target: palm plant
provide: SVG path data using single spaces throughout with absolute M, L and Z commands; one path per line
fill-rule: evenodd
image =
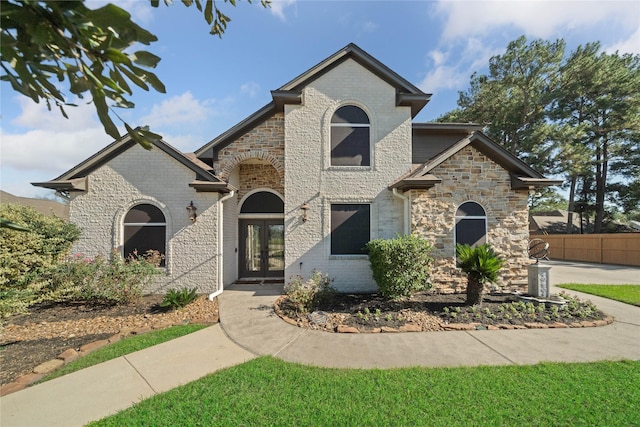
M 481 305 L 484 286 L 487 283 L 495 283 L 498 277 L 498 274 L 505 261 L 499 257 L 491 247 L 487 244 L 472 247 L 466 244 L 464 245 L 459 244 L 456 246 L 457 254 L 457 266 L 466 274 L 468 279 L 466 305 Z

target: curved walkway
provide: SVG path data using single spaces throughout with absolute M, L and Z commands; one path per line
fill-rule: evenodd
M 283 322 L 270 307 L 281 292 L 281 286 L 236 285 L 225 291 L 219 298 L 221 323 L 186 336 L 134 353 L 4 396 L 0 400 L 0 423 L 1 427 L 18 426 L 80 426 L 126 408 L 143 399 L 178 386 L 216 371 L 251 359 L 258 355 L 271 355 L 289 361 L 329 367 L 380 368 L 412 366 L 435 366 L 528 364 L 544 361 L 571 362 L 624 359 L 640 360 L 640 308 L 601 298 L 578 294 L 590 299 L 616 320 L 610 325 L 596 328 L 570 329 L 426 332 L 389 334 L 337 334 L 301 329 Z M 570 282 L 591 283 L 640 283 L 640 268 L 631 268 L 570 263 L 552 263 L 551 280 L 553 284 Z
M 591 300 L 601 309 L 616 319 L 610 326 L 591 328 L 506 330 L 488 331 L 450 331 L 386 334 L 338 334 L 302 329 L 283 322 L 271 309 L 274 301 L 281 294 L 282 286 L 270 285 L 233 285 L 219 297 L 222 328 L 229 337 L 243 348 L 257 355 L 271 355 L 287 361 L 319 366 L 346 368 L 387 368 L 417 366 L 460 366 L 526 364 L 542 362 L 582 362 L 625 359 L 640 360 L 640 308 L 606 299 L 571 291 L 582 298 Z M 551 283 L 555 284 L 571 282 L 586 283 L 640 283 L 640 268 L 558 262 L 547 262 L 551 267 Z M 552 294 L 561 290 L 552 285 Z

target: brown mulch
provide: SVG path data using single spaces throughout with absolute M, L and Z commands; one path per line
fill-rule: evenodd
M 532 324 L 559 327 L 563 325 L 578 327 L 577 323 L 585 321 L 600 321 L 611 318 L 593 306 L 590 302 L 580 301 L 577 310 L 562 311 L 560 316 L 553 316 L 550 309 L 530 314 L 522 312 L 520 317 L 509 310 L 505 310 L 505 306 L 518 301 L 513 293 L 484 294 L 481 307 L 470 307 L 465 304 L 466 294 L 441 294 L 430 292 L 421 292 L 413 295 L 410 299 L 388 300 L 377 294 L 336 294 L 322 301 L 313 314 L 298 312 L 293 304 L 285 294 L 277 300 L 274 308 L 277 314 L 288 322 L 304 328 L 336 332 L 339 325 L 356 328 L 360 332 L 378 332 L 385 328 L 400 329 L 410 324 L 415 330 L 428 331 L 436 331 L 449 330 L 453 324 L 473 324 L 482 328 L 500 326 L 504 328 L 511 327 L 527 327 Z M 455 319 L 450 313 L 456 311 Z
M 40 305 L 31 307 L 28 314 L 15 315 L 3 320 L 0 329 L 0 384 L 6 384 L 31 371 L 40 364 L 55 358 L 69 348 L 76 349 L 91 342 L 108 338 L 117 333 L 141 331 L 153 329 L 163 329 L 177 324 L 198 323 L 210 324 L 218 322 L 218 311 L 217 300 L 210 301 L 203 295 L 182 310 L 168 310 L 159 306 L 163 295 L 150 295 L 141 298 L 133 304 L 118 306 L 96 306 L 72 303 Z

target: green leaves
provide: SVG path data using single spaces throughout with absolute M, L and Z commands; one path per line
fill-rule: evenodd
M 430 244 L 425 240 L 415 236 L 400 236 L 394 239 L 378 239 L 368 242 L 366 246 L 374 277 L 381 293 L 385 298 L 396 299 L 402 297 L 409 297 L 412 293 L 430 288 L 430 269 L 432 262 L 430 255 L 432 248 Z
M 50 109 L 52 104 L 57 105 L 66 118 L 63 106 L 69 105 L 68 96 L 59 85 L 53 85 L 52 79 L 68 83 L 67 91 L 81 99 L 89 91 L 99 119 L 106 132 L 115 139 L 120 138 L 120 132 L 110 116 L 112 106 L 131 108 L 135 105 L 125 98 L 133 93 L 128 81 L 146 90 L 151 87 L 164 94 L 165 87 L 156 76 L 145 68 L 154 68 L 161 58 L 142 50 L 129 55 L 123 50 L 135 44 L 149 44 L 157 39 L 154 35 L 135 24 L 128 12 L 112 4 L 93 10 L 89 9 L 81 2 L 39 2 L 24 0 L 15 0 L 3 3 L 2 24 L 2 80 L 9 81 L 13 89 L 37 102 L 44 100 Z
M 466 245 L 457 244 L 456 248 L 457 256 L 457 265 L 462 271 L 482 284 L 489 283 L 495 283 L 498 278 L 498 273 L 504 264 L 504 260 L 499 257 L 490 245 L 486 244 L 473 247 Z
M 441 117 L 438 121 L 474 122 L 486 125 L 485 133 L 542 173 L 564 175 L 570 183 L 572 196 L 578 189 L 582 194 L 582 205 L 589 204 L 595 215 L 595 232 L 600 231 L 605 210 L 605 198 L 611 187 L 609 171 L 618 172 L 620 181 L 627 181 L 622 176 L 638 179 L 637 166 L 640 152 L 640 55 L 601 53 L 600 43 L 588 43 L 565 56 L 565 44 L 562 39 L 554 41 L 534 40 L 530 42 L 523 36 L 509 43 L 504 53 L 491 58 L 489 62 L 490 72 L 486 75 L 473 74 L 467 91 L 460 93 L 457 109 Z M 569 210 L 574 210 L 574 199 L 570 195 Z
M 112 118 L 113 107 L 134 108 L 135 104 L 126 98 L 133 95 L 132 86 L 148 91 L 152 89 L 160 93 L 166 93 L 165 84 L 150 70 L 157 66 L 161 58 L 146 50 L 138 50 L 133 53 L 127 52 L 137 44 L 150 45 L 157 37 L 131 20 L 131 15 L 125 10 L 111 3 L 96 9 L 88 9 L 83 1 L 59 1 L 7 0 L 2 2 L 0 51 L 2 73 L 0 80 L 10 82 L 12 89 L 36 102 L 45 101 L 50 110 L 53 104 L 59 108 L 63 116 L 67 117 L 63 107 L 74 105 L 69 102 L 69 93 L 81 99 L 89 92 L 99 118 L 107 134 L 116 139 L 121 138 L 118 129 Z M 198 10 L 203 13 L 207 23 L 212 25 L 211 33 L 221 37 L 231 19 L 221 11 L 213 0 L 206 0 L 203 5 L 201 0 L 182 0 L 183 4 L 188 7 L 195 3 Z M 122 121 L 130 136 L 145 147 L 150 147 L 159 136 L 144 130 L 137 130 Z M 159 0 L 150 0 L 152 6 L 159 7 Z M 68 85 L 66 89 L 62 85 L 53 83 L 52 79 Z M 269 1 L 262 0 L 263 7 L 268 7 Z M 170 5 L 172 0 L 164 0 L 166 5 Z M 235 0 L 230 0 L 231 5 L 235 6 Z

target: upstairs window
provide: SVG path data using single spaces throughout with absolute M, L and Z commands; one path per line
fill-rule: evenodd
M 366 113 L 361 109 L 355 106 L 348 105 L 340 108 L 333 115 L 331 121 L 331 166 L 370 166 L 370 122 Z
M 145 255 L 147 251 L 152 250 L 158 251 L 162 256 L 166 255 L 166 221 L 164 215 L 160 209 L 155 206 L 148 204 L 141 204 L 135 206 L 129 210 L 124 219 L 124 254 L 125 259 L 135 254 L 139 256 Z M 163 257 L 160 266 L 165 266 L 165 261 Z
M 455 238 L 456 244 L 467 244 L 473 247 L 486 243 L 487 225 L 487 220 L 484 208 L 479 204 L 475 202 L 464 202 L 457 210 L 455 216 Z

